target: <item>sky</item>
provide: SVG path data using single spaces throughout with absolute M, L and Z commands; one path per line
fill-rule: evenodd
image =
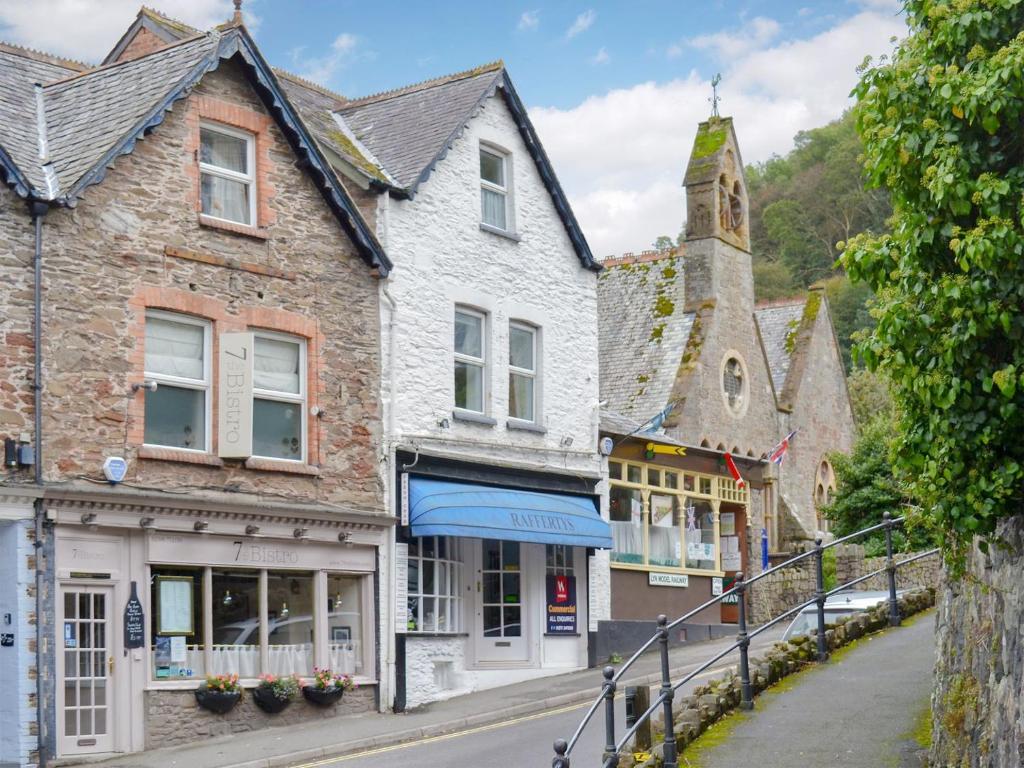
M 458 0 L 356 2 L 352 0 L 245 0 L 243 7 L 247 25 L 270 62 L 354 98 L 503 59 L 533 121 L 595 255 L 601 257 L 649 248 L 657 236 L 678 234 L 686 211 L 681 180 L 698 122 L 710 115 L 711 77 L 722 73 L 720 113 L 733 116 L 744 163 L 760 162 L 791 150 L 795 133 L 837 119 L 852 103 L 849 96 L 864 57 L 888 54 L 905 29 L 898 0 L 686 0 L 469 2 Z M 94 63 L 100 61 L 135 17 L 139 0 L 0 0 L 0 40 Z M 147 5 L 204 30 L 231 17 L 232 0 L 147 0 Z

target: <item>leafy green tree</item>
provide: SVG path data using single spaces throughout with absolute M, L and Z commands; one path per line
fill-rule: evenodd
M 846 370 L 853 371 L 853 365 L 851 351 L 856 334 L 869 330 L 875 325 L 868 308 L 868 301 L 873 295 L 871 288 L 864 283 L 852 283 L 845 274 L 838 274 L 822 282 L 828 301 L 831 317 L 839 343 Z
M 756 300 L 771 300 L 791 297 L 803 293 L 802 287 L 798 286 L 788 268 L 784 263 L 777 261 L 754 261 L 753 266 L 753 274 Z
M 888 384 L 879 373 L 863 368 L 857 368 L 847 378 L 847 384 L 854 416 L 858 425 L 862 427 L 867 425 L 878 418 L 882 418 L 890 423 L 890 428 L 894 427 L 895 413 Z
M 889 235 L 861 234 L 849 243 L 841 259 L 851 278 L 865 282 L 878 294 L 873 310 L 878 323 L 857 351 L 869 368 L 881 370 L 891 382 L 900 424 L 895 453 L 899 474 L 944 531 L 952 553 L 961 552 L 974 535 L 992 535 L 1000 518 L 1021 513 L 1024 500 L 1024 243 L 1024 4 L 1021 0 L 906 0 L 904 6 L 910 33 L 891 58 L 866 69 L 855 91 L 857 127 L 864 141 L 867 168 L 874 182 L 890 188 L 894 206 Z
M 666 252 L 674 247 L 674 243 L 672 238 L 663 234 L 662 236 L 657 237 L 653 244 L 654 250 L 661 252 Z
M 850 454 L 835 453 L 830 457 L 837 476 L 837 489 L 833 502 L 821 510 L 830 522 L 830 530 L 837 536 L 843 536 L 881 522 L 886 511 L 894 515 L 904 514 L 911 503 L 911 497 L 907 489 L 896 477 L 891 459 L 894 438 L 892 419 L 884 414 L 875 418 L 863 427 Z M 894 531 L 894 544 L 901 549 L 925 549 L 932 546 L 933 537 L 926 528 L 912 527 L 905 530 Z M 870 556 L 884 553 L 884 533 L 870 535 L 861 542 Z

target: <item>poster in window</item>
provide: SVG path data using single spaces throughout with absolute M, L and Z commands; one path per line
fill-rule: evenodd
M 547 605 L 546 611 L 547 617 L 547 634 L 577 634 L 577 608 L 576 577 L 568 575 L 548 575 L 546 579 Z
M 188 576 L 157 576 L 157 612 L 158 622 L 157 635 L 194 635 L 193 610 L 193 578 Z
M 727 512 L 720 513 L 720 536 L 731 536 L 735 535 L 735 513 Z
M 724 571 L 738 571 L 742 569 L 741 560 L 741 554 L 738 536 L 726 536 L 722 538 L 722 557 L 721 566 Z

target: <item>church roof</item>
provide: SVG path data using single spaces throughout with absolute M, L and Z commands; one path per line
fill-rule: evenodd
M 694 323 L 696 313 L 683 311 L 684 295 L 683 256 L 677 250 L 661 253 L 652 251 L 603 261 L 604 270 L 598 279 L 600 398 L 607 403 L 607 410 L 619 416 L 643 422 L 660 412 L 669 401 Z
M 784 304 L 763 305 L 755 310 L 755 318 L 757 322 L 775 393 L 781 393 L 789 371 L 797 334 L 807 299 L 801 299 Z

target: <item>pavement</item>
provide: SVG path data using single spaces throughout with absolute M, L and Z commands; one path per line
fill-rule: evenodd
M 868 636 L 845 649 L 840 649 L 828 663 L 809 668 L 756 698 L 754 712 L 735 714 L 710 729 L 679 757 L 679 768 L 732 768 L 756 764 L 760 768 L 792 768 L 796 766 L 823 766 L 847 768 L 923 768 L 923 753 L 913 736 L 929 708 L 935 652 L 933 610 L 908 619 L 904 627 Z
M 550 765 L 554 738 L 571 736 L 590 702 L 599 694 L 602 678 L 599 668 L 532 680 L 460 696 L 401 714 L 372 713 L 268 729 L 118 757 L 89 764 L 109 768 L 284 768 L 291 766 L 333 765 L 389 751 L 388 766 L 403 766 L 401 752 L 419 768 L 472 764 L 452 760 L 448 750 L 434 760 L 423 752 L 424 742 L 451 742 L 445 748 L 455 747 L 455 739 L 479 758 L 476 734 L 486 733 L 486 752 L 502 756 L 509 766 L 534 765 L 534 755 L 526 756 L 524 749 L 535 754 L 541 765 Z M 679 678 L 734 642 L 734 637 L 679 646 L 669 651 L 673 679 Z M 620 684 L 620 690 L 628 685 L 648 685 L 660 682 L 660 661 L 656 652 L 640 658 Z M 600 754 L 603 724 L 597 716 L 573 755 Z M 782 628 L 768 631 L 751 643 L 752 652 L 768 647 L 781 636 Z M 715 664 L 693 684 L 717 675 L 736 663 L 735 653 Z M 516 725 L 522 723 L 532 724 L 536 732 L 526 736 Z M 489 768 L 500 768 L 501 760 L 487 759 Z M 624 721 L 620 701 L 619 729 Z M 503 731 L 498 737 L 489 732 L 496 729 Z

